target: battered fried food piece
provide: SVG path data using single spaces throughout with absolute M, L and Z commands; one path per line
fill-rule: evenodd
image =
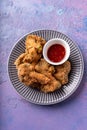
M 21 82 L 22 82 L 26 85 L 29 86 L 27 85 L 32 85 L 33 83 L 37 83 L 46 84 L 51 80 L 49 78 L 42 74 L 34 71 L 34 66 L 28 63 L 25 63 L 21 64 L 18 68 L 18 76 Z
M 61 85 L 60 81 L 56 80 L 51 74 L 48 74 L 49 79 L 50 77 L 50 82 L 49 82 L 46 84 L 41 86 L 40 90 L 43 92 L 47 93 L 52 92 L 53 92 L 61 87 Z
M 36 64 L 41 57 L 42 55 L 42 50 L 43 46 L 46 42 L 45 39 L 42 38 L 38 36 L 34 35 L 28 35 L 26 39 L 25 44 L 26 46 L 25 53 L 21 54 L 16 60 L 14 64 L 16 65 L 16 67 L 17 69 L 19 65 L 23 63 L 32 63 Z
M 39 56 L 35 47 L 31 47 L 33 48 L 30 48 L 28 52 L 27 52 L 25 57 L 24 58 L 24 62 L 28 61 L 27 62 L 29 63 L 36 62 L 36 64 L 41 57 L 40 53 Z
M 19 56 L 16 60 L 14 64 L 16 65 L 16 67 L 17 69 L 19 65 L 23 63 L 35 63 L 36 64 L 41 57 L 40 53 L 39 55 L 38 55 L 36 50 L 33 46 L 29 51 L 28 53 L 24 53 Z
M 46 93 L 48 92 L 52 92 L 56 90 L 61 87 L 61 83 L 54 78 L 52 74 L 56 71 L 55 70 L 54 66 L 53 66 L 48 63 L 42 58 L 38 63 L 37 65 L 36 63 L 35 69 L 36 71 L 43 74 L 49 78 L 50 80 L 51 81 L 44 85 L 41 85 L 40 90 Z
M 26 52 L 28 52 L 31 47 L 37 48 L 36 49 L 39 54 L 40 53 L 42 52 L 43 45 L 46 43 L 45 39 L 42 38 L 36 35 L 28 35 L 25 42 L 26 48 Z
M 23 60 L 26 54 L 24 53 L 22 53 L 16 60 L 14 63 L 16 66 L 17 69 L 18 67 L 18 66 L 24 62 Z
M 56 79 L 60 81 L 63 86 L 65 84 L 68 83 L 68 75 L 71 69 L 71 65 L 69 61 L 67 61 L 63 64 L 58 66 L 55 66 L 56 72 L 54 75 Z
M 25 82 L 26 85 L 29 85 L 27 84 L 34 81 L 32 80 L 33 81 L 29 80 L 29 78 L 28 73 L 32 71 L 34 71 L 34 67 L 28 63 L 24 63 L 19 66 L 18 67 L 18 76 L 21 82 Z
M 43 74 L 39 73 L 34 71 L 35 72 L 31 72 L 29 75 L 30 77 L 36 79 L 38 83 L 42 84 L 46 84 L 51 81 L 50 80 L 50 79 Z
M 42 58 L 43 59 L 39 59 L 41 60 L 36 64 L 35 69 L 36 71 L 46 75 L 49 73 L 53 74 L 55 71 L 55 70 L 54 66 L 53 66 L 48 63 Z
M 57 80 L 55 80 L 52 82 L 51 80 L 50 84 L 42 85 L 40 89 L 42 92 L 46 93 L 53 92 L 61 87 L 61 83 Z

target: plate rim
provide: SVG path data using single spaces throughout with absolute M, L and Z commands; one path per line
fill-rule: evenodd
M 27 33 L 22 36 L 16 41 L 11 49 L 9 54 L 7 58 L 7 71 L 9 79 L 12 85 L 11 85 L 19 96 L 22 96 L 20 97 L 31 103 L 33 103 L 39 105 L 51 105 L 59 103 L 65 100 L 71 96 L 73 93 L 74 95 L 75 90 L 76 91 L 80 84 L 82 80 L 84 72 L 84 61 L 82 53 L 77 43 L 72 40 L 69 36 L 61 32 L 56 30 L 44 29 L 37 29 L 39 30 L 34 30 Z M 15 87 L 14 86 L 11 80 L 9 72 L 9 65 L 10 57 L 12 53 L 13 50 L 18 42 L 28 35 L 34 33 L 34 32 L 38 32 L 39 31 L 50 31 L 60 33 L 65 36 L 73 42 L 79 51 L 81 57 L 82 69 L 80 77 L 78 82 L 75 86 L 75 87 L 68 95 L 64 95 L 63 98 L 62 98 L 55 100 L 54 100 L 50 102 L 48 100 L 48 103 L 44 102 L 40 102 L 34 101 L 30 99 L 28 99 L 19 93 Z

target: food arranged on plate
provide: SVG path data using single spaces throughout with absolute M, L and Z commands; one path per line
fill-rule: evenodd
M 50 64 L 44 59 L 43 54 L 43 48 L 46 43 L 46 40 L 41 37 L 40 37 L 36 35 L 29 35 L 26 37 L 25 46 L 25 52 L 20 55 L 16 60 L 15 63 L 17 70 L 19 80 L 25 84 L 26 86 L 30 86 L 34 88 L 38 88 L 41 91 L 46 93 L 55 91 L 56 90 L 62 87 L 63 85 L 68 83 L 68 74 L 69 74 L 71 69 L 71 65 L 70 61 L 66 61 L 61 65 L 52 65 Z M 50 54 L 51 52 L 49 52 L 49 56 L 51 59 Z M 65 51 L 62 52 L 64 52 L 63 56 L 65 53 Z M 63 48 L 62 48 L 63 50 L 65 49 Z

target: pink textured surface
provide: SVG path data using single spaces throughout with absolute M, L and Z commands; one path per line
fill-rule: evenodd
M 39 1 L 33 0 L 1 0 L 0 3 L 0 130 L 86 130 L 87 128 L 87 0 L 72 0 L 74 1 L 68 0 L 37 0 Z M 62 103 L 50 106 L 40 106 L 32 104 L 24 100 L 19 96 L 18 96 L 13 88 L 11 83 L 10 83 L 7 71 L 7 65 L 8 57 L 13 46 L 18 39 L 24 35 L 24 34 L 37 29 L 51 29 L 59 31 L 64 33 L 67 35 L 76 42 L 79 46 L 82 52 L 84 58 L 85 68 L 83 79 L 79 87 L 75 93 L 70 98 L 63 102 Z

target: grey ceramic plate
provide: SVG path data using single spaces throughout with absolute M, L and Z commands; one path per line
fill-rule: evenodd
M 14 62 L 19 55 L 24 52 L 25 48 L 25 41 L 26 37 L 28 34 L 18 41 L 13 48 L 9 58 L 8 65 L 8 71 L 10 79 L 13 85 L 13 86 L 18 93 L 25 99 L 30 102 L 37 104 L 44 105 L 48 105 L 58 103 L 66 99 L 73 94 L 78 87 L 82 79 L 84 69 L 84 65 L 83 58 L 78 46 L 69 38 L 65 35 L 59 32 L 51 30 L 39 30 L 31 33 L 29 34 L 34 34 L 42 37 L 48 41 L 49 39 L 56 38 L 61 38 L 68 42 L 69 46 L 70 46 L 71 52 L 69 59 L 71 61 L 72 67 L 71 72 L 69 76 L 69 80 L 68 84 L 64 85 L 60 90 L 54 91 L 56 92 L 46 94 L 36 90 L 29 87 L 27 87 L 22 83 L 20 82 L 18 78 L 17 73 L 16 66 L 15 68 Z

